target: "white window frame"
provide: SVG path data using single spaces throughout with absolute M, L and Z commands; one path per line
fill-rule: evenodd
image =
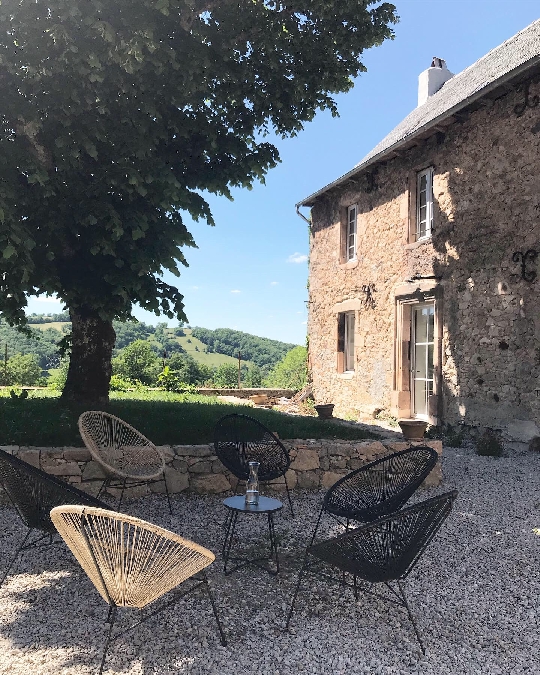
M 356 260 L 357 254 L 357 205 L 355 204 L 348 207 L 347 212 L 346 237 L 345 242 L 345 260 L 348 261 Z
M 416 240 L 418 241 L 431 237 L 433 229 L 433 178 L 434 172 L 433 167 L 429 167 L 417 173 L 416 208 Z M 425 191 L 425 202 L 426 212 L 425 219 L 421 219 L 421 196 Z M 426 185 L 425 190 L 421 190 L 421 182 L 424 177 L 426 178 Z
M 346 312 L 344 315 L 344 337 L 343 368 L 344 372 L 355 372 L 355 357 L 354 342 L 355 320 L 355 312 Z

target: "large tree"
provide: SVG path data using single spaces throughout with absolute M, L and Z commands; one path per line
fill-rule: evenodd
M 263 139 L 268 131 L 283 137 L 296 134 L 318 109 L 336 110 L 333 94 L 351 89 L 353 77 L 365 69 L 360 60 L 362 51 L 392 36 L 390 25 L 396 21 L 394 5 L 368 0 L 117 0 L 1 0 L 0 13 L 0 312 L 10 324 L 23 324 L 27 294 L 56 293 L 69 309 L 72 322 L 72 350 L 64 398 L 99 403 L 106 402 L 115 335 L 111 320 L 129 318 L 134 301 L 153 312 L 185 320 L 181 293 L 161 279 L 165 269 L 178 276 L 178 264 L 186 264 L 182 247 L 195 245 L 181 214 L 214 222 L 202 191 L 228 196 L 231 186 L 250 186 L 279 161 L 277 148 Z

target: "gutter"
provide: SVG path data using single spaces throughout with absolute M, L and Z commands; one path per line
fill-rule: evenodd
M 298 215 L 305 219 L 298 211 L 299 207 L 312 207 L 316 199 L 328 191 L 338 186 L 353 176 L 362 172 L 371 166 L 381 161 L 389 154 L 401 148 L 419 135 L 442 122 L 483 97 L 487 94 L 515 78 L 527 70 L 540 63 L 540 55 L 537 55 L 503 76 L 482 88 L 443 113 L 429 121 L 409 135 L 367 160 L 364 164 L 358 165 L 344 175 L 297 203 L 296 208 Z

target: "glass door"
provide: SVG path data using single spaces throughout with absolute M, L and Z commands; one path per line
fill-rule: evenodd
M 412 327 L 412 343 L 411 375 L 412 409 L 414 418 L 428 419 L 428 402 L 429 396 L 433 395 L 434 379 L 434 304 L 429 304 L 413 306 Z

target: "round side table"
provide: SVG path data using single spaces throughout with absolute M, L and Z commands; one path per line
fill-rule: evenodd
M 261 496 L 257 505 L 245 504 L 245 495 L 229 497 L 223 501 L 224 505 L 228 510 L 225 526 L 226 532 L 222 551 L 224 562 L 224 574 L 228 575 L 240 568 L 250 564 L 256 566 L 272 575 L 276 575 L 279 571 L 279 562 L 273 516 L 283 508 L 283 503 L 277 499 Z M 231 550 L 236 524 L 240 514 L 267 514 L 270 548 L 269 556 L 260 558 L 251 559 L 239 557 L 231 557 Z M 234 567 L 228 569 L 227 566 L 230 561 L 236 563 Z

